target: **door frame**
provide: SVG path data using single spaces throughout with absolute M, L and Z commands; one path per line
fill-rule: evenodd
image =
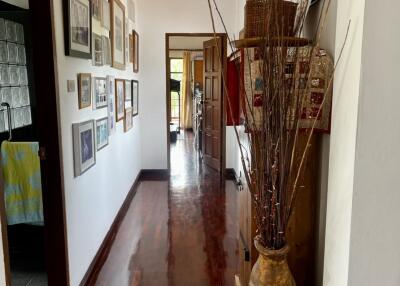
M 39 1 L 29 0 L 29 9 L 31 21 L 31 33 L 36 36 L 32 42 L 33 56 L 34 84 L 37 106 L 36 127 L 40 145 L 41 165 L 42 187 L 44 222 L 45 251 L 46 267 L 49 285 L 56 285 L 65 286 L 69 285 L 69 270 L 66 219 L 62 169 L 61 147 L 58 108 L 58 75 L 56 57 L 53 4 L 53 0 L 43 0 Z M 11 277 L 8 244 L 7 225 L 4 200 L 0 200 L 0 211 L 6 280 L 6 285 L 11 286 Z M 0 187 L 0 195 L 4 195 L 3 188 Z M 43 125 L 46 128 L 38 128 Z
M 170 44 L 170 37 L 201 37 L 210 38 L 215 36 L 220 37 L 223 44 L 221 48 L 222 54 L 226 56 L 225 60 L 223 62 L 223 70 L 224 74 L 223 79 L 227 80 L 226 79 L 227 69 L 227 46 L 228 38 L 226 33 L 165 33 L 165 47 L 166 69 L 166 113 L 167 141 L 167 167 L 169 175 L 171 171 L 171 167 L 170 146 L 171 145 L 170 138 L 170 128 L 171 108 L 170 79 L 170 59 L 169 52 L 172 50 L 169 48 Z M 223 178 L 225 173 L 226 165 L 226 104 L 225 93 L 223 89 L 221 93 L 223 97 L 221 113 L 221 119 L 223 123 L 223 127 L 221 129 L 221 178 Z M 220 83 L 223 85 L 223 81 Z

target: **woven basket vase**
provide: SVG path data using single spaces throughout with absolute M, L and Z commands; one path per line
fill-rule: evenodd
M 245 37 L 248 38 L 272 36 L 286 36 L 290 37 L 294 36 L 294 25 L 296 17 L 298 4 L 289 1 L 279 0 L 247 0 L 245 8 Z

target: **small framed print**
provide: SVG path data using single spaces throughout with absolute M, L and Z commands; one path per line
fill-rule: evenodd
M 7 41 L 12 42 L 17 42 L 17 38 L 16 23 L 12 21 L 6 20 L 5 19 L 6 33 L 6 37 Z
M 111 10 L 111 36 L 112 58 L 112 66 L 118 69 L 125 70 L 125 8 L 121 1 L 117 0 L 111 0 L 110 4 Z
M 23 45 L 25 43 L 24 40 L 24 29 L 22 24 L 16 23 L 16 42 Z
M 133 80 L 132 83 L 132 115 L 133 117 L 138 115 L 139 113 L 139 83 L 137 80 Z
M 64 8 L 64 17 L 65 51 L 65 55 L 70 56 L 81 58 L 92 59 L 92 48 L 91 37 L 92 33 L 91 14 L 91 0 L 63 0 Z
M 0 86 L 8 86 L 10 83 L 10 79 L 8 65 L 2 64 L 0 64 Z
M 18 45 L 18 49 L 17 47 L 18 52 L 17 63 L 21 65 L 26 65 L 26 56 L 25 47 L 22 45 Z
M 103 43 L 102 36 L 93 33 L 93 38 L 92 36 L 93 42 L 93 65 L 98 66 L 102 66 L 103 64 Z
M 124 132 L 128 132 L 131 128 L 132 129 L 133 124 L 132 113 L 132 107 L 130 107 L 125 109 L 124 126 Z
M 8 52 L 7 43 L 4 41 L 0 41 L 0 62 L 3 63 L 8 63 Z
M 2 18 L 0 18 L 0 40 L 6 40 L 6 31 L 5 20 Z
M 20 83 L 20 74 L 19 67 L 15 65 L 11 65 L 9 66 L 9 70 L 10 84 L 12 86 L 18 86 Z
M 73 124 L 72 128 L 73 130 L 74 171 L 74 176 L 77 177 L 81 175 L 93 166 L 95 165 L 96 161 L 95 133 L 95 125 L 94 120 L 90 120 L 85 122 Z
M 107 81 L 108 101 L 108 115 L 109 125 L 108 123 L 109 131 L 109 135 L 110 135 L 114 134 L 116 130 L 115 126 L 116 126 L 115 114 L 116 110 L 115 107 L 115 78 L 112 76 L 107 76 Z
M 133 59 L 133 72 L 138 73 L 139 71 L 139 37 L 138 33 L 134 30 L 132 32 L 132 40 L 133 52 L 133 56 L 132 61 Z
M 106 108 L 108 103 L 107 84 L 106 78 L 95 77 L 93 81 L 94 89 L 94 100 L 93 109 L 97 109 Z
M 92 15 L 96 20 L 101 21 L 102 17 L 102 0 L 91 0 L 92 4 Z
M 11 64 L 17 64 L 18 60 L 18 50 L 17 45 L 13 43 L 7 42 L 8 56 L 8 62 Z
M 102 26 L 108 30 L 110 30 L 110 5 L 108 1 L 109 0 L 102 0 Z
M 117 122 L 123 119 L 125 115 L 124 113 L 125 103 L 125 80 L 120 79 L 116 79 L 115 82 L 115 95 L 116 115 L 116 120 Z
M 133 36 L 131 33 L 129 36 L 129 60 L 132 64 L 133 62 L 133 55 L 134 51 L 133 46 Z
M 131 82 L 130 80 L 126 80 L 125 83 L 125 107 L 132 107 L 132 87 Z
M 81 73 L 82 74 L 78 74 L 78 89 L 79 109 L 81 109 L 86 108 L 91 106 L 91 74 L 87 74 Z
M 97 120 L 96 121 L 96 145 L 97 151 L 99 151 L 108 145 L 109 142 L 108 137 L 109 139 L 108 124 L 108 117 L 107 117 Z
M 104 36 L 102 36 L 103 48 L 103 64 L 106 65 L 110 65 L 112 64 L 111 57 L 111 45 L 110 40 L 108 37 Z

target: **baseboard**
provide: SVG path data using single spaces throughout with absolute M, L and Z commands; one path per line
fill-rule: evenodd
M 142 178 L 142 171 L 140 171 L 135 180 L 127 196 L 111 226 L 101 245 L 88 269 L 85 275 L 80 284 L 80 286 L 87 286 L 94 285 L 97 279 L 98 275 L 104 264 L 107 258 L 114 241 L 119 228 L 124 218 L 135 195 L 139 183 Z
M 169 174 L 169 170 L 167 169 L 144 169 L 141 171 L 141 175 L 140 179 L 144 181 L 153 180 L 168 180 L 170 176 Z

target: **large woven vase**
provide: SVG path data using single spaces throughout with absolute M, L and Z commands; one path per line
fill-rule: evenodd
M 250 278 L 249 286 L 295 286 L 296 284 L 292 275 L 289 268 L 287 261 L 287 255 L 289 251 L 289 246 L 286 246 L 279 250 L 270 250 L 265 248 L 261 245 L 259 241 L 259 236 L 254 239 L 256 249 L 259 253 L 259 257 L 252 270 Z

